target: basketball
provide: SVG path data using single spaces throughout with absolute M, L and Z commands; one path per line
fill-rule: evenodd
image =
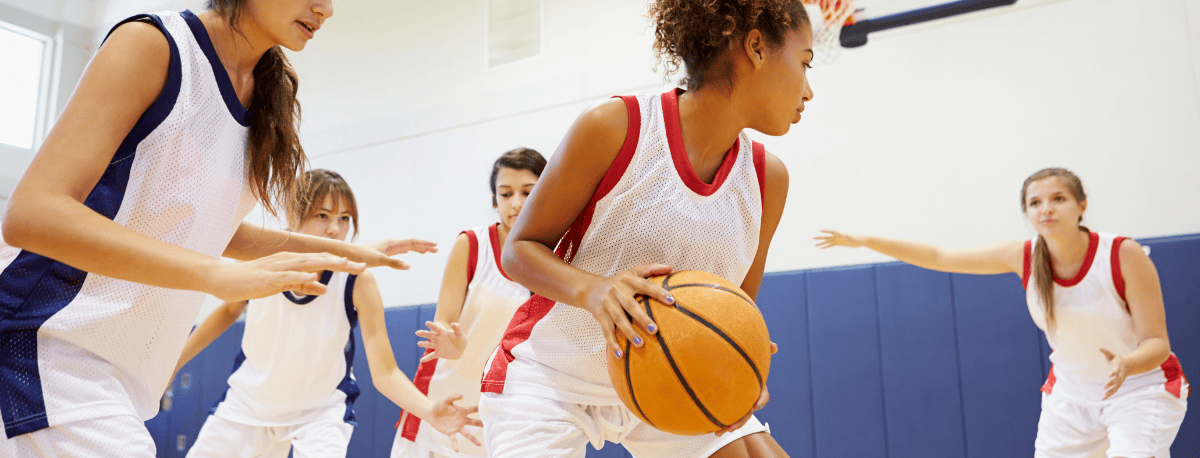
M 624 404 L 643 421 L 656 428 L 673 434 L 696 435 L 719 431 L 735 423 L 752 411 L 766 383 L 770 364 L 770 341 L 766 324 L 756 305 L 739 287 L 714 274 L 700 271 L 679 271 L 649 279 L 662 285 L 675 299 L 675 304 L 670 306 L 642 296 L 638 301 L 659 329 L 655 335 L 642 334 L 645 344 L 637 348 L 618 331 L 617 340 L 625 355 L 622 359 L 608 353 L 608 369 L 613 385 Z

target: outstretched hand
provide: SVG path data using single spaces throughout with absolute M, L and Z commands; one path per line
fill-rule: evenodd
M 391 257 L 396 255 L 410 252 L 423 253 L 434 253 L 438 252 L 435 242 L 417 239 L 394 240 L 390 239 L 376 242 L 354 245 L 359 249 L 351 258 L 357 261 L 365 263 L 368 267 L 385 266 L 400 270 L 406 270 L 411 267 L 406 261 Z
M 231 302 L 267 297 L 284 291 L 293 291 L 306 295 L 317 295 L 325 293 L 327 287 L 319 282 L 320 273 L 327 270 L 360 274 L 366 267 L 363 263 L 350 261 L 345 258 L 324 253 L 297 253 L 281 252 L 254 260 L 233 263 L 221 262 L 203 280 L 205 284 L 202 290 L 224 301 Z
M 420 360 L 421 364 L 434 359 L 456 359 L 461 356 L 465 348 L 467 341 L 458 323 L 452 323 L 447 327 L 441 323 L 427 320 L 426 325 L 430 330 L 419 330 L 414 333 L 419 337 L 427 340 L 417 342 L 417 346 L 434 350 L 424 355 Z
M 845 234 L 836 231 L 828 230 L 822 230 L 826 235 L 815 236 L 813 240 L 817 240 L 816 246 L 821 249 L 825 249 L 836 246 L 855 247 L 863 246 L 864 242 L 860 236 Z
M 465 426 L 483 427 L 480 420 L 468 417 L 468 415 L 477 414 L 478 406 L 463 407 L 455 405 L 454 402 L 462 399 L 462 394 L 454 394 L 438 402 L 435 402 L 429 416 L 426 421 L 435 429 L 449 437 L 453 449 L 458 452 L 456 433 L 460 434 L 469 441 L 478 446 L 482 445 L 481 441 L 465 430 Z

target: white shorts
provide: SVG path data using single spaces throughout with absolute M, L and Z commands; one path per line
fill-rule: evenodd
M 589 442 L 597 449 L 603 448 L 605 441 L 622 444 L 635 458 L 696 458 L 707 457 L 741 437 L 760 432 L 769 432 L 768 428 L 754 417 L 741 428 L 718 437 L 714 434 L 687 436 L 666 433 L 645 424 L 622 405 L 610 406 L 591 406 L 566 403 L 532 396 L 483 393 L 479 403 L 479 415 L 484 424 L 485 445 L 491 458 L 520 458 L 532 456 L 562 458 L 583 458 L 586 453 L 586 446 Z
M 156 453 L 155 445 L 143 421 L 137 415 L 125 415 L 77 421 L 21 435 L 11 439 L 0 438 L 0 457 L 39 457 L 154 458 Z
M 1110 457 L 1146 457 L 1169 458 L 1171 445 L 1181 425 L 1186 409 L 1186 388 L 1182 397 L 1176 397 L 1159 386 L 1152 386 L 1138 392 L 1129 393 L 1108 402 L 1096 403 L 1077 403 L 1059 396 L 1042 394 L 1042 407 L 1035 444 L 1035 458 L 1088 458 L 1106 455 Z
M 476 455 L 459 451 L 445 450 L 440 446 L 435 444 L 431 434 L 441 434 L 427 424 L 422 423 L 414 442 L 403 438 L 403 427 L 397 429 L 389 458 L 472 458 L 485 457 L 486 454 Z M 457 444 L 461 447 L 465 445 L 473 445 L 466 439 L 456 434 Z M 482 434 L 476 434 L 476 437 L 482 440 Z M 481 428 L 471 427 L 475 429 Z
M 287 458 L 290 450 L 295 458 L 345 458 L 354 427 L 340 419 L 323 418 L 309 423 L 286 426 L 258 426 L 248 425 L 210 415 L 204 423 L 193 445 L 187 454 L 187 458 L 229 458 L 240 457 Z

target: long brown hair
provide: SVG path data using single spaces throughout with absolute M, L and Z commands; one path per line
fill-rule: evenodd
M 1039 236 L 1031 257 L 1033 272 L 1039 296 L 1045 309 L 1045 320 L 1048 328 L 1053 329 L 1055 325 L 1054 304 L 1053 295 L 1054 279 L 1048 246 L 1044 237 Z M 1028 187 L 1034 182 L 1051 177 L 1058 177 L 1066 187 L 1076 201 L 1080 203 L 1085 202 L 1087 198 L 1079 177 L 1069 170 L 1062 168 L 1047 168 L 1038 171 L 1028 177 L 1023 184 L 1021 194 L 1021 205 L 1024 212 L 1027 207 L 1026 195 Z
M 651 5 L 649 13 L 656 26 L 654 48 L 668 75 L 678 70 L 682 63 L 687 74 L 681 84 L 692 91 L 710 83 L 720 85 L 727 92 L 732 91 L 733 69 L 728 52 L 734 44 L 740 42 L 752 29 L 760 30 L 772 50 L 782 45 L 786 32 L 810 26 L 808 13 L 800 0 L 656 0 Z
M 248 175 L 252 190 L 265 209 L 274 216 L 279 217 L 277 209 L 284 204 L 292 193 L 297 192 L 298 178 L 305 167 L 306 157 L 298 138 L 297 127 L 301 118 L 301 108 L 297 99 L 298 79 L 295 71 L 279 46 L 274 46 L 266 51 L 253 70 L 254 87 L 249 108 L 249 138 L 247 143 Z M 239 22 L 249 0 L 208 0 L 205 6 L 227 20 L 232 30 L 240 32 Z
M 357 236 L 359 225 L 359 215 L 354 194 L 345 179 L 338 173 L 323 169 L 315 169 L 305 172 L 299 184 L 299 191 L 288 200 L 288 223 L 291 230 L 298 230 L 305 220 L 309 218 L 319 210 L 327 196 L 332 196 L 334 200 L 341 199 L 350 215 L 354 231 L 352 238 Z

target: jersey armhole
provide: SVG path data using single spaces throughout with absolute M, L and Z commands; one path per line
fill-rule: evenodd
M 1130 312 L 1128 303 L 1126 302 L 1125 291 L 1125 285 L 1120 265 L 1120 245 L 1128 238 L 1119 236 L 1113 239 L 1110 260 L 1113 283 L 1116 290 L 1120 298 L 1124 304 L 1127 312 Z
M 591 222 L 592 213 L 597 203 L 616 187 L 631 163 L 636 152 L 640 137 L 641 123 L 641 109 L 636 96 L 613 96 L 621 99 L 626 105 L 628 122 L 627 131 L 623 145 L 606 172 L 583 210 L 563 235 L 555 249 L 556 256 L 570 263 L 583 238 L 584 233 Z
M 758 180 L 758 184 L 760 193 L 760 200 L 762 208 L 765 212 L 765 175 L 766 171 L 765 158 L 765 148 L 763 144 L 756 142 L 752 142 L 752 160 Z
M 479 243 L 474 230 L 468 230 L 461 233 L 467 235 L 469 243 L 469 247 L 467 273 L 467 283 L 470 284 L 473 280 L 478 260 Z
M 1022 284 L 1024 289 L 1028 290 L 1028 284 L 1031 274 L 1032 243 L 1032 241 L 1027 240 L 1024 245 L 1023 254 L 1023 261 Z
M 106 35 L 101 45 L 105 42 L 117 28 L 130 22 L 143 22 L 155 26 L 166 38 L 170 53 L 167 80 L 164 84 L 158 96 L 145 111 L 124 139 L 114 156 L 112 163 L 120 162 L 131 157 L 136 153 L 137 145 L 159 126 L 167 117 L 173 109 L 180 93 L 182 82 L 182 64 L 179 50 L 175 41 L 160 17 L 149 14 L 139 14 L 125 19 L 113 26 Z
M 352 329 L 357 326 L 357 310 L 353 300 L 356 281 L 359 275 L 348 275 L 345 284 L 344 301 L 346 314 L 351 328 Z

